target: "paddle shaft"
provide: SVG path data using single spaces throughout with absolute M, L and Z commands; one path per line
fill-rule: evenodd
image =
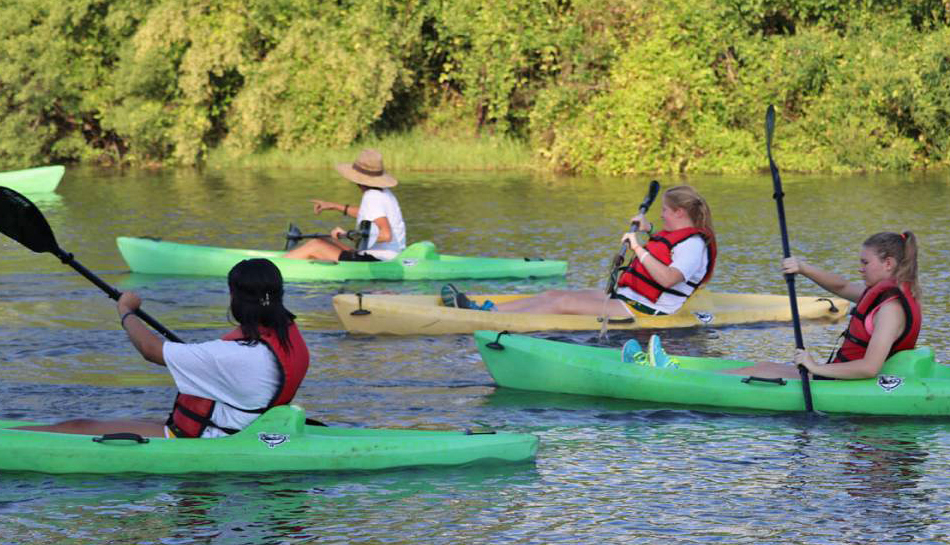
M 51 251 L 55 255 L 65 264 L 70 266 L 106 293 L 112 299 L 117 301 L 122 294 L 75 260 L 72 254 L 66 252 L 59 248 L 56 248 Z M 135 314 L 146 323 L 165 337 L 173 342 L 182 343 L 185 342 L 145 312 L 140 309 L 136 309 Z
M 783 200 L 784 195 L 778 168 L 773 159 L 771 151 L 771 142 L 774 129 L 774 107 L 770 105 L 767 111 L 766 120 L 766 136 L 767 152 L 773 183 L 773 197 L 776 201 L 777 213 L 780 228 L 784 259 L 791 256 Z M 784 274 L 788 290 L 796 345 L 797 349 L 804 349 L 804 345 L 800 319 L 798 310 L 794 274 Z M 814 412 L 807 369 L 800 364 L 798 368 L 801 379 L 806 411 Z
M 609 295 L 614 293 L 616 284 L 619 278 L 617 270 L 624 262 L 626 252 L 629 247 L 629 243 L 623 243 L 618 253 L 615 257 L 612 264 L 611 273 L 606 288 L 605 293 Z M 648 210 L 657 196 L 660 187 L 658 181 L 654 180 L 650 182 L 647 195 L 639 206 L 638 215 L 644 215 Z M 639 225 L 639 221 L 635 220 L 631 222 L 628 233 L 635 233 L 638 229 Z

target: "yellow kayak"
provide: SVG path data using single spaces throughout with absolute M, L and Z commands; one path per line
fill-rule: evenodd
M 354 333 L 407 335 L 422 334 L 465 334 L 484 329 L 524 332 L 548 330 L 580 331 L 602 329 L 601 317 L 589 315 L 514 313 L 461 309 L 443 306 L 438 295 L 376 295 L 342 294 L 333 297 L 333 306 L 346 331 Z M 688 299 L 680 311 L 672 315 L 655 316 L 637 313 L 634 317 L 613 317 L 608 320 L 608 329 L 625 329 L 676 328 L 699 326 L 716 326 L 773 321 L 791 321 L 791 313 L 788 295 L 715 293 L 702 289 Z M 798 300 L 799 315 L 803 319 L 837 322 L 847 316 L 849 302 L 839 298 L 800 296 Z M 528 297 L 533 294 L 514 295 L 469 295 L 470 299 L 480 304 L 486 299 L 500 303 Z

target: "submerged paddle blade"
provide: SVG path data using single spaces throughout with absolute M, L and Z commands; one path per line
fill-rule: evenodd
M 0 232 L 6 235 L 35 252 L 40 253 L 48 252 L 56 254 L 59 248 L 50 226 L 38 208 L 28 199 L 12 189 L 5 187 L 0 187 Z

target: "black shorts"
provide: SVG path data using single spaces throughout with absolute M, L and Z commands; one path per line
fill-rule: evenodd
M 353 250 L 343 250 L 339 256 L 338 261 L 357 262 L 377 262 L 381 260 L 369 254 L 363 253 L 358 253 Z

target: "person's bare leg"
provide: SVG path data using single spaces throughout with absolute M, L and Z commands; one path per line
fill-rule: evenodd
M 73 434 L 100 435 L 112 433 L 127 432 L 135 433 L 145 437 L 164 437 L 164 425 L 156 422 L 133 420 L 123 420 L 105 421 L 89 419 L 75 419 L 49 425 L 21 426 L 12 429 Z
M 341 253 L 345 248 L 333 242 L 322 239 L 311 239 L 284 254 L 283 257 L 298 259 L 314 259 L 337 262 Z
M 621 301 L 613 299 L 607 300 L 606 294 L 599 290 L 591 289 L 589 290 L 551 290 L 535 296 L 510 302 L 501 303 L 496 306 L 499 312 L 524 312 L 529 313 L 552 314 L 600 315 L 605 312 L 608 316 L 617 316 L 628 317 L 629 313 Z

